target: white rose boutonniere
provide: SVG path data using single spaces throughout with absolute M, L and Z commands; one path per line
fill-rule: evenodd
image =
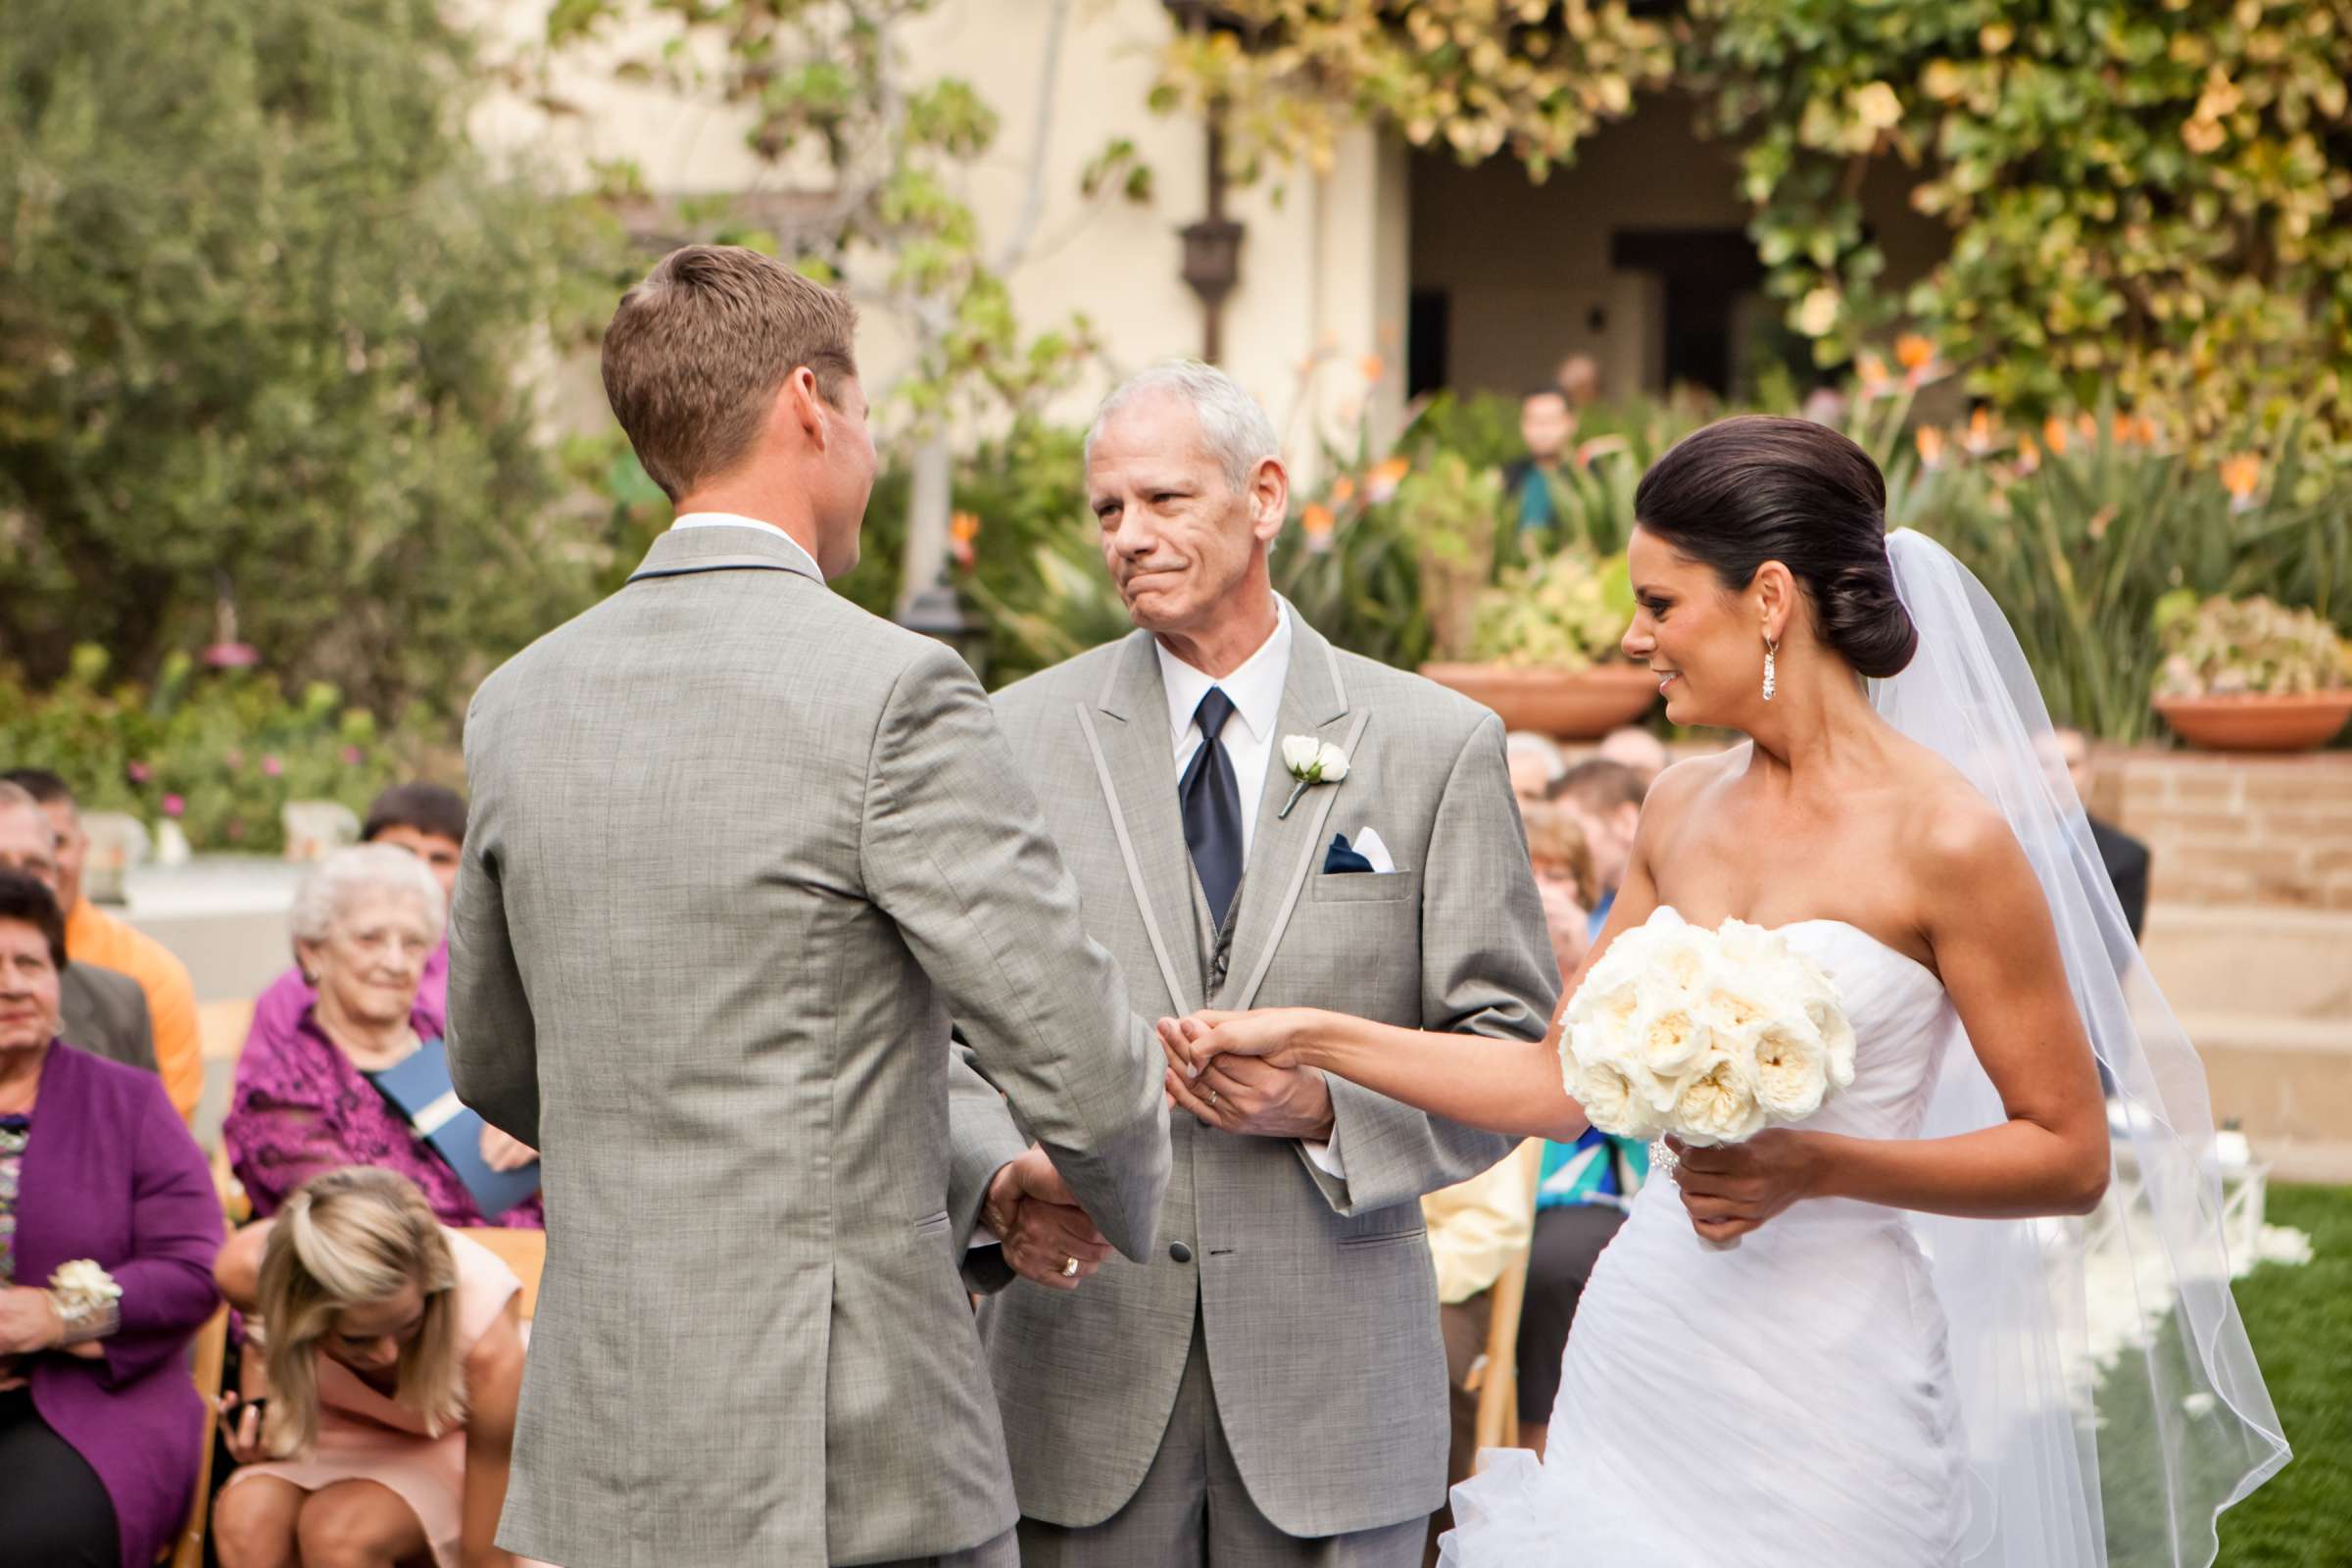
M 1319 784 L 1335 784 L 1345 779 L 1349 769 L 1349 760 L 1343 748 L 1307 735 L 1285 736 L 1281 743 L 1281 755 L 1286 769 L 1296 782 L 1278 815 L 1278 819 L 1286 818 L 1306 789 Z

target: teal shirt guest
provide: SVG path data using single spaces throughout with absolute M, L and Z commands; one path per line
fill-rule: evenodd
M 1519 535 L 1554 529 L 1562 519 L 1551 485 L 1568 461 L 1576 426 L 1575 416 L 1562 393 L 1555 387 L 1543 387 L 1530 392 L 1522 401 L 1520 432 L 1527 456 L 1505 466 L 1503 476 L 1505 492 L 1516 505 Z
M 1589 1128 L 1573 1145 L 1544 1142 L 1537 1199 L 1538 1211 L 1573 1204 L 1604 1204 L 1621 1210 L 1628 1206 L 1649 1172 L 1649 1144 Z

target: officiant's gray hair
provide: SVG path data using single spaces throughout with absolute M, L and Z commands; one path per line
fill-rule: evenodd
M 1260 462 L 1280 457 L 1280 441 L 1272 422 L 1259 403 L 1225 371 L 1200 361 L 1186 359 L 1161 362 L 1135 374 L 1114 389 L 1100 407 L 1086 435 L 1085 454 L 1089 463 L 1101 430 L 1112 416 L 1137 399 L 1162 393 L 1182 398 L 1195 411 L 1206 449 L 1219 464 L 1230 486 L 1237 492 L 1244 491 Z
M 362 893 L 404 893 L 416 897 L 423 909 L 435 943 L 439 941 L 446 923 L 446 904 L 439 884 L 417 856 L 388 844 L 362 844 L 337 851 L 319 861 L 298 887 L 288 918 L 292 936 L 299 942 L 327 942 L 353 897 Z

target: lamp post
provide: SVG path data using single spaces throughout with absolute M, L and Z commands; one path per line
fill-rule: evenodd
M 896 623 L 911 631 L 939 640 L 956 652 L 979 678 L 985 675 L 989 632 L 986 623 L 966 612 L 947 567 L 943 566 L 932 584 L 907 598 L 894 616 Z
M 1208 109 L 1205 145 L 1207 215 L 1179 230 L 1184 246 L 1182 276 L 1203 304 L 1202 359 L 1212 365 L 1221 359 L 1221 306 L 1239 279 L 1239 256 L 1246 225 L 1225 216 L 1226 175 L 1220 107 L 1213 105 Z M 1206 31 L 1213 23 L 1226 21 L 1206 0 L 1162 0 L 1181 31 Z

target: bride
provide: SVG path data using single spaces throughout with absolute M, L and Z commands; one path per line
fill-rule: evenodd
M 1672 1183 L 1652 1181 L 1593 1273 L 1568 1346 L 1547 1458 L 1504 1449 L 1457 1492 L 1444 1561 L 1469 1568 L 1549 1568 L 1549 1564 L 2199 1565 L 2213 1560 L 2216 1514 L 2284 1463 L 2288 1453 L 2229 1294 L 2202 1070 L 2139 962 L 2064 773 L 2046 766 L 2048 719 L 2006 621 L 1963 566 L 1919 534 L 1886 535 L 1884 478 L 1859 446 L 1807 420 L 1740 416 L 1703 428 L 1672 449 L 1642 480 L 1628 558 L 1640 607 L 1623 648 L 1656 674 L 1673 721 L 1742 731 L 1746 745 L 1668 769 L 1650 792 L 1628 875 L 1592 956 L 1663 906 L 1706 927 L 1733 916 L 1776 930 L 1834 976 L 1859 1039 L 1855 1081 L 1805 1122 L 1720 1149 L 1678 1148 Z M 1168 1051 L 1216 1088 L 1223 1054 L 1314 1066 L 1444 1116 L 1506 1133 L 1574 1139 L 1586 1121 L 1564 1091 L 1557 1033 L 1541 1046 L 1478 1045 L 1302 1008 L 1162 1021 Z M 2095 1209 L 2107 1259 L 2122 1252 L 2141 1308 L 2103 1364 L 2086 1342 L 2082 1265 Z

